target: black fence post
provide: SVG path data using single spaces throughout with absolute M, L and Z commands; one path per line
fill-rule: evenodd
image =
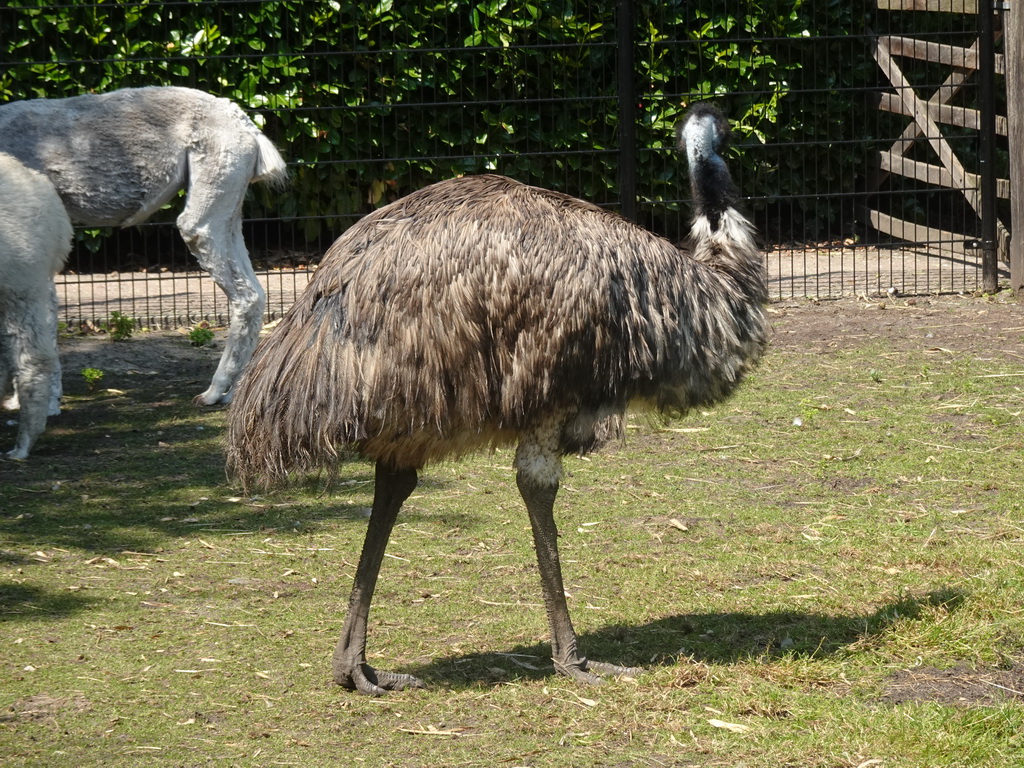
M 997 211 L 997 171 L 995 165 L 995 142 L 996 136 L 995 103 L 994 9 L 992 0 L 979 0 L 977 8 L 979 16 L 979 58 L 978 62 L 980 83 L 980 150 L 979 157 L 981 213 L 982 275 L 983 291 L 993 294 L 998 288 Z
M 635 36 L 634 10 L 632 0 L 619 0 L 617 12 L 617 77 L 619 120 L 619 167 L 618 180 L 622 215 L 631 220 L 636 220 L 637 212 L 636 178 L 637 174 L 637 116 Z

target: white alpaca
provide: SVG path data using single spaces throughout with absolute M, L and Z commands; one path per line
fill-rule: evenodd
M 41 99 L 0 104 L 0 150 L 15 156 L 26 165 L 47 175 L 59 194 L 72 221 L 91 226 L 128 226 L 141 223 L 182 189 L 187 188 L 186 202 L 176 224 L 187 246 L 227 296 L 229 307 L 229 331 L 224 351 L 209 388 L 195 398 L 198 403 L 209 405 L 230 400 L 230 389 L 256 345 L 267 299 L 250 263 L 242 234 L 241 206 L 249 183 L 262 180 L 281 185 L 287 178 L 285 161 L 269 141 L 235 103 L 195 90 L 177 87 L 151 87 L 55 100 Z
M 15 447 L 5 455 L 13 459 L 24 459 L 45 426 L 51 398 L 51 381 L 59 375 L 53 277 L 63 266 L 71 247 L 72 225 L 57 192 L 45 176 L 24 166 L 14 157 L 0 152 L 0 393 L 16 385 L 20 403 L 19 427 Z

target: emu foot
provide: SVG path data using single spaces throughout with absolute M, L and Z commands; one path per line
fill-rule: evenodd
M 643 668 L 633 667 L 625 667 L 603 662 L 596 662 L 582 659 L 576 662 L 560 663 L 555 660 L 554 665 L 556 671 L 567 676 L 580 683 L 588 685 L 602 685 L 605 677 L 618 677 L 635 678 L 643 672 Z
M 345 670 L 335 668 L 334 679 L 336 683 L 344 687 L 367 695 L 378 696 L 384 695 L 389 691 L 400 691 L 409 688 L 425 688 L 424 682 L 411 675 L 376 670 L 368 664 L 364 662 L 356 664 L 353 668 Z

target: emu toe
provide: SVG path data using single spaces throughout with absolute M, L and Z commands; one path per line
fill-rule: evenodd
M 411 688 L 425 688 L 424 683 L 419 679 L 411 675 L 376 670 L 368 664 L 363 662 L 348 670 L 335 669 L 334 676 L 335 682 L 342 686 L 367 695 L 380 696 L 390 691 L 399 691 Z
M 586 662 L 586 670 L 594 675 L 602 677 L 623 677 L 632 679 L 638 677 L 644 670 L 639 667 L 625 667 L 604 662 L 599 662 L 590 661 Z
M 588 685 L 598 685 L 603 684 L 606 677 L 617 677 L 636 678 L 643 672 L 642 668 L 621 666 L 603 662 L 595 662 L 584 659 L 577 663 L 562 664 L 555 661 L 555 667 L 556 671 L 567 676 L 580 683 Z

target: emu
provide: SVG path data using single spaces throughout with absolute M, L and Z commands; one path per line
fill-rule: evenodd
M 695 210 L 690 255 L 622 217 L 571 197 L 491 175 L 456 178 L 421 189 L 361 219 L 331 246 L 313 280 L 281 323 L 261 342 L 240 381 L 228 415 L 227 468 L 246 487 L 283 482 L 291 473 L 329 469 L 351 453 L 376 462 L 372 511 L 341 635 L 332 659 L 336 683 L 371 695 L 423 685 L 415 676 L 372 669 L 365 656 L 368 614 L 381 562 L 399 508 L 417 484 L 417 473 L 427 464 L 483 448 L 515 443 L 516 482 L 530 519 L 551 634 L 554 669 L 582 683 L 597 683 L 601 676 L 634 675 L 637 669 L 589 660 L 580 652 L 564 594 L 553 509 L 565 454 L 590 451 L 619 430 L 627 405 L 644 405 L 676 414 L 729 396 L 761 354 L 767 336 L 765 267 L 750 223 L 734 208 L 737 194 L 722 155 L 729 132 L 724 116 L 709 104 L 692 107 L 678 135 L 688 155 Z
M 150 87 L 56 99 L 25 100 L 0 105 L 0 150 L 16 157 L 27 166 L 45 174 L 57 190 L 73 222 L 90 226 L 131 226 L 142 222 L 187 186 L 186 200 L 176 225 L 190 251 L 228 297 L 229 329 L 224 350 L 209 387 L 194 399 L 198 404 L 211 405 L 230 400 L 230 389 L 257 344 L 266 298 L 249 260 L 242 233 L 241 208 L 249 183 L 264 181 L 281 186 L 287 178 L 286 164 L 271 142 L 233 102 L 192 89 L 177 87 Z
M 19 424 L 15 446 L 4 455 L 11 459 L 25 459 L 45 426 L 49 410 L 51 380 L 59 369 L 54 285 L 53 276 L 62 269 L 71 248 L 73 232 L 71 222 L 55 189 L 44 175 L 26 167 L 12 156 L 0 152 L 0 395 L 5 395 L 15 386 L 19 395 Z

